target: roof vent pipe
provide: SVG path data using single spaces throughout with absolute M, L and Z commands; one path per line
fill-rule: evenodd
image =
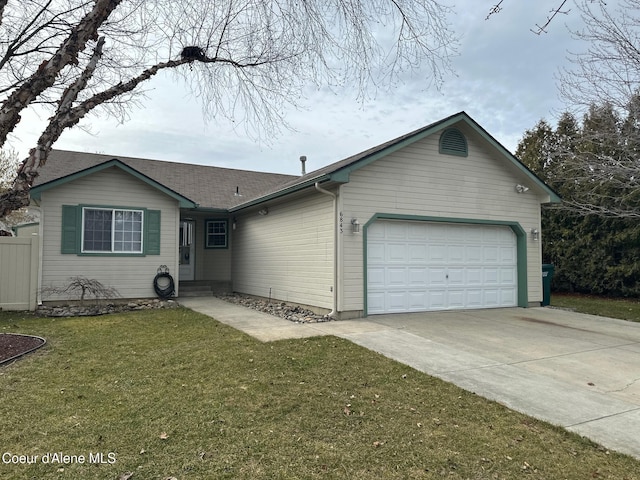
M 300 156 L 301 168 L 301 175 L 305 175 L 306 173 L 306 167 L 305 165 L 307 158 L 306 156 Z

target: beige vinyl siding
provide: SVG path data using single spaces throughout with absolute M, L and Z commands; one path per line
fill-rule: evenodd
M 352 173 L 349 182 L 341 187 L 341 208 L 346 218 L 358 218 L 362 226 L 376 213 L 518 222 L 527 234 L 528 291 L 529 302 L 540 302 L 542 294 L 540 241 L 532 241 L 529 233 L 532 228 L 540 229 L 540 202 L 545 200 L 543 192 L 535 190 L 525 176 L 499 155 L 492 152 L 485 141 L 469 128 L 459 126 L 467 138 L 469 157 L 439 154 L 439 134 L 432 135 Z M 347 234 L 342 236 L 343 245 L 342 276 L 344 281 L 339 309 L 347 311 L 363 309 L 363 235 Z M 518 194 L 515 189 L 517 182 L 531 187 L 527 193 Z
M 42 196 L 43 248 L 42 271 L 42 286 L 63 286 L 71 276 L 83 276 L 97 280 L 106 285 L 116 288 L 123 298 L 143 298 L 156 296 L 153 287 L 153 280 L 159 265 L 167 265 L 176 282 L 178 273 L 177 256 L 177 244 L 179 211 L 177 201 L 121 170 L 114 167 L 81 178 L 43 192 Z M 161 226 L 160 255 L 134 256 L 98 256 L 67 254 L 61 254 L 61 222 L 63 205 L 90 205 L 129 208 L 145 208 L 161 211 Z M 46 297 L 44 301 L 57 299 L 55 297 Z
M 333 200 L 328 196 L 313 192 L 305 196 L 291 199 L 287 202 L 268 206 L 268 214 L 261 217 L 256 210 L 237 216 L 237 225 L 233 235 L 233 289 L 238 292 L 265 297 L 291 302 L 331 309 L 333 301 L 333 246 L 334 240 L 333 217 Z

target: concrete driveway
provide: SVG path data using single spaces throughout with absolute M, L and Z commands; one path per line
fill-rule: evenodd
M 179 300 L 181 304 L 212 317 L 247 333 L 262 341 L 273 341 L 288 338 L 301 338 L 322 335 L 336 335 L 490 399 L 495 400 L 513 409 L 574 431 L 612 449 L 640 458 L 640 324 L 547 308 L 520 308 L 370 316 L 366 319 L 308 324 L 298 324 L 209 297 Z
M 389 329 L 339 335 L 358 344 L 514 409 L 561 426 L 590 438 L 610 448 L 640 458 L 640 324 L 547 308 L 513 309 L 370 316 L 366 320 Z

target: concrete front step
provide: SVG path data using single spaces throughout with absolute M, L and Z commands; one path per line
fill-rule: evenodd
M 213 296 L 213 293 L 210 288 L 207 290 L 200 290 L 202 289 L 194 290 L 190 290 L 192 289 L 186 290 L 186 291 L 181 288 L 179 292 L 179 297 L 203 297 L 207 296 L 209 297 Z
M 230 288 L 229 282 L 196 281 L 179 282 L 179 297 L 209 297 L 214 295 L 214 293 L 221 293 L 228 292 Z

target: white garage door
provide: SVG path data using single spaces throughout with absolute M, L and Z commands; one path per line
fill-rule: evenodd
M 377 221 L 369 227 L 367 238 L 367 302 L 369 314 L 438 310 L 508 307 L 517 305 L 517 259 L 516 236 L 509 227 L 501 226 L 395 221 Z

